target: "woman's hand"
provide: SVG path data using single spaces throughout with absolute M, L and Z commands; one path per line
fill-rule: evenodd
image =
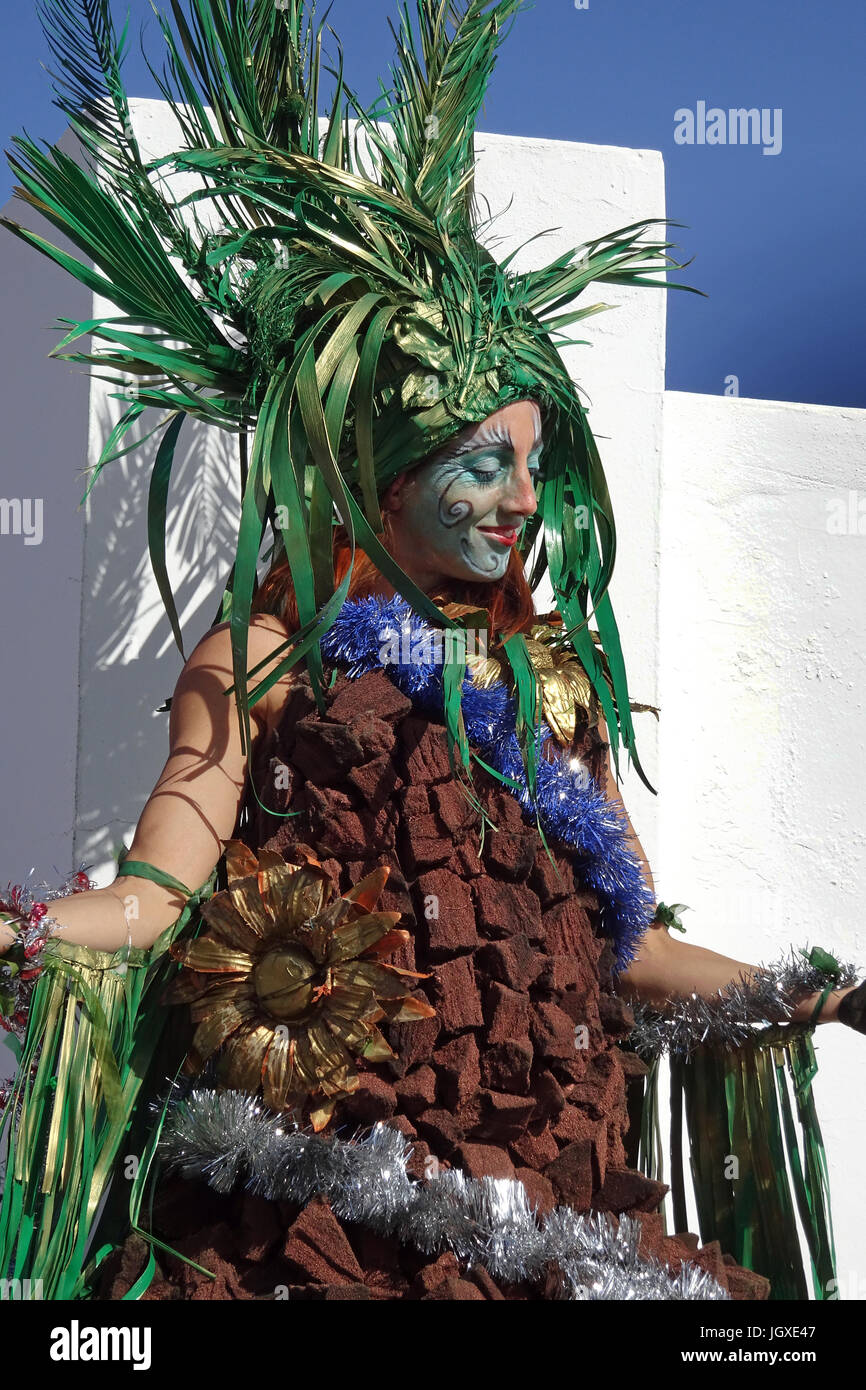
M 836 1016 L 837 1020 L 861 1033 L 866 1033 L 866 980 L 857 985 L 836 993 L 832 998 L 836 999 Z

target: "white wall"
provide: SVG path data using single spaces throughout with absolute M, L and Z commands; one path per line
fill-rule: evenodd
M 866 872 L 866 821 L 863 786 L 866 625 L 866 411 L 667 392 L 662 507 L 660 806 L 660 849 L 655 874 L 660 898 L 689 904 L 687 939 L 751 963 L 776 959 L 791 946 L 820 945 L 866 970 L 862 901 Z M 866 1039 L 839 1025 L 822 1025 L 815 1034 L 819 1073 L 814 1086 L 829 1159 L 842 1296 L 857 1287 L 866 1298 L 866 1213 L 860 1176 L 866 1133 L 862 1102 Z M 862 499 L 859 528 L 854 510 Z

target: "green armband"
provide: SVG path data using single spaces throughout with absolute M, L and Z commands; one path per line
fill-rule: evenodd
M 127 875 L 151 880 L 158 884 L 172 889 L 180 893 L 187 899 L 194 896 L 194 892 L 168 873 L 145 861 L 124 859 L 119 864 L 117 870 L 117 876 Z

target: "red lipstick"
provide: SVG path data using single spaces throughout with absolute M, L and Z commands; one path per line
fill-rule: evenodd
M 517 542 L 519 533 L 516 527 L 478 527 L 477 529 L 490 536 L 506 546 L 514 546 Z

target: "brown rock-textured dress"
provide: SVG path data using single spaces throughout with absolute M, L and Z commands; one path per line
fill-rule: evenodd
M 768 1281 L 741 1269 L 713 1243 L 700 1249 L 695 1236 L 665 1238 L 658 1209 L 666 1188 L 626 1165 L 627 1079 L 645 1070 L 639 1059 L 617 1047 L 633 1025 L 629 1009 L 612 990 L 612 946 L 598 934 L 598 899 L 577 882 L 569 858 L 552 846 L 554 865 L 510 792 L 481 771 L 475 774 L 475 792 L 497 830 L 487 831 L 451 776 L 444 726 L 419 715 L 382 672 L 351 681 L 339 675 L 322 718 L 303 680 L 293 692 L 276 730 L 253 747 L 251 771 L 261 801 L 303 813 L 285 820 L 266 814 L 249 792 L 235 833 L 253 849 L 287 847 L 299 839 L 313 848 L 342 892 L 381 863 L 392 869 L 380 906 L 400 912 L 413 941 L 392 963 L 431 974 L 420 984 L 437 1011 L 434 1019 L 382 1026 L 399 1060 L 366 1067 L 359 1090 L 339 1105 L 332 1124 L 344 1135 L 379 1120 L 396 1126 L 413 1146 L 412 1172 L 422 1178 L 438 1165 L 457 1165 L 470 1175 L 518 1178 L 541 1214 L 557 1203 L 638 1217 L 643 1225 L 642 1253 L 658 1255 L 675 1272 L 684 1258 L 706 1269 L 736 1298 L 766 1298 Z M 214 1280 L 166 1255 L 145 1298 L 335 1298 L 538 1299 L 552 1294 L 541 1285 L 504 1286 L 479 1269 L 464 1271 L 450 1253 L 433 1258 L 339 1220 L 318 1198 L 303 1209 L 243 1194 L 221 1199 L 202 1184 L 175 1178 L 162 1182 L 155 1212 L 156 1234 L 218 1276 Z M 116 1298 L 137 1270 L 135 1241 L 128 1244 L 107 1295 Z M 603 786 L 603 748 L 587 733 L 584 761 Z

